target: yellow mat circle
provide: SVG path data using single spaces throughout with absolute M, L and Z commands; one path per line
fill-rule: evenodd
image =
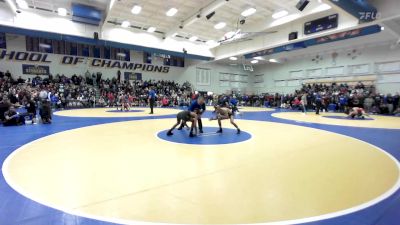
M 281 113 L 275 113 L 271 115 L 277 118 L 291 120 L 298 122 L 312 123 L 332 125 L 347 126 L 369 128 L 379 128 L 396 129 L 400 129 L 400 117 L 385 116 L 381 116 L 373 115 L 369 116 L 374 120 L 360 120 L 342 119 L 328 118 L 324 116 L 341 116 L 345 117 L 346 115 L 343 113 L 321 113 L 319 116 L 314 113 L 309 113 L 305 114 L 298 112 L 283 112 Z
M 254 121 L 237 121 L 242 129 L 252 134 L 252 139 L 246 142 L 220 146 L 179 145 L 156 138 L 157 133 L 171 126 L 176 121 L 173 119 L 134 121 L 98 125 L 66 131 L 37 140 L 22 147 L 9 156 L 3 166 L 3 172 L 8 183 L 16 190 L 29 198 L 49 206 L 78 215 L 115 222 L 144 221 L 168 223 L 205 224 L 261 223 L 312 218 L 323 215 L 331 216 L 368 206 L 382 199 L 395 190 L 398 184 L 399 172 L 398 164 L 391 156 L 371 145 L 352 138 L 316 129 L 284 124 Z M 215 126 L 215 124 L 207 121 L 204 126 Z

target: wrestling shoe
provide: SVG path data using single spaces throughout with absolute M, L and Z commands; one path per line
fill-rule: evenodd
M 168 131 L 167 134 L 167 136 L 172 136 L 174 134 L 170 131 Z

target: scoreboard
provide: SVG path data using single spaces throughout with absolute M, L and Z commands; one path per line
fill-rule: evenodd
M 338 14 L 334 14 L 332 15 L 315 20 L 314 21 L 306 22 L 304 26 L 304 34 L 307 35 L 320 32 L 331 29 L 337 28 L 338 26 Z

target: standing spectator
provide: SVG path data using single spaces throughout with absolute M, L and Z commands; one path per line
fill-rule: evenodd
M 150 108 L 151 111 L 150 114 L 154 114 L 153 110 L 156 98 L 156 93 L 153 89 L 153 87 L 150 87 L 148 97 Z
M 122 71 L 118 70 L 117 75 L 117 80 L 119 84 L 121 81 L 121 72 Z
M 320 109 L 321 111 L 322 104 L 322 100 L 321 96 L 317 93 L 315 96 L 315 103 L 316 111 L 316 115 L 319 115 Z
M 32 99 L 33 98 L 29 98 L 27 101 L 27 103 L 25 107 L 26 107 L 27 111 L 27 112 L 32 118 L 33 125 L 34 124 L 36 124 L 36 117 L 37 111 L 35 103 Z
M 307 106 L 308 104 L 307 99 L 307 95 L 308 94 L 304 93 L 301 98 L 301 101 L 303 113 L 306 113 L 307 111 Z
M 394 108 L 394 99 L 391 94 L 388 94 L 386 97 L 386 101 L 388 109 L 388 113 L 391 115 L 393 114 Z
M 367 96 L 369 97 L 365 98 L 364 102 L 363 106 L 364 104 L 364 110 L 368 113 L 369 113 L 371 109 L 374 102 L 374 100 L 371 96 Z
M 52 121 L 52 113 L 50 103 L 49 101 L 43 101 L 42 104 L 40 111 L 40 114 L 43 124 L 50 124 Z

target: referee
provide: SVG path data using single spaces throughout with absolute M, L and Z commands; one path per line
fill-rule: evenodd
M 148 97 L 150 107 L 151 111 L 150 114 L 154 114 L 153 110 L 155 101 L 156 99 L 156 92 L 152 89 L 154 88 L 150 87 Z
M 202 123 L 201 116 L 206 110 L 206 106 L 204 98 L 200 96 L 198 99 L 192 102 L 188 109 L 190 112 L 194 112 L 194 113 L 198 112 L 197 119 L 199 130 L 200 133 L 203 133 L 203 128 Z

